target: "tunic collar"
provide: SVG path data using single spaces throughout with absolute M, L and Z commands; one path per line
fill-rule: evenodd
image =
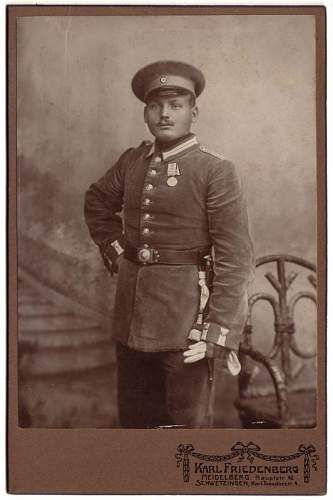
M 177 155 L 198 144 L 198 142 L 197 137 L 194 135 L 189 138 L 187 138 L 182 142 L 173 148 L 159 153 L 164 161 L 167 160 L 173 156 Z M 157 152 L 156 148 L 156 144 L 154 142 L 150 148 L 146 156 L 146 158 L 152 156 L 154 152 Z

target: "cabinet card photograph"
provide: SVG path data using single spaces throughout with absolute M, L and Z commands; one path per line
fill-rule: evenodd
M 325 492 L 325 209 L 325 7 L 85 7 L 8 6 L 8 78 L 9 325 L 8 338 L 8 490 L 13 493 L 109 493 L 312 494 Z

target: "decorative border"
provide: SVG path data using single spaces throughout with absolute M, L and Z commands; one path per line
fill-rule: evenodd
M 178 444 L 176 456 L 178 469 L 183 462 L 183 482 L 188 483 L 190 479 L 190 464 L 189 455 L 203 461 L 214 462 L 222 462 L 233 459 L 238 457 L 238 462 L 248 460 L 251 464 L 257 458 L 263 460 L 273 462 L 286 462 L 294 460 L 304 456 L 303 467 L 303 479 L 304 483 L 309 483 L 311 468 L 317 472 L 317 462 L 319 459 L 319 455 L 315 454 L 316 448 L 312 445 L 305 446 L 304 444 L 299 445 L 297 453 L 287 455 L 273 455 L 260 453 L 261 449 L 259 446 L 251 441 L 246 445 L 240 442 L 238 442 L 230 448 L 231 453 L 223 455 L 209 455 L 196 452 L 193 444 Z

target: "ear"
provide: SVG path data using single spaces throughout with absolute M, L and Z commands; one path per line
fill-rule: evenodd
M 192 123 L 195 123 L 197 121 L 199 114 L 199 109 L 197 105 L 195 105 L 192 109 Z
M 145 106 L 144 111 L 144 122 L 147 123 L 147 119 L 146 115 L 147 111 L 147 106 Z

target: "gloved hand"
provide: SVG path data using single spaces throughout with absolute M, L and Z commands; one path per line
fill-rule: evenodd
M 183 353 L 184 357 L 184 363 L 192 363 L 200 360 L 205 357 L 212 358 L 217 358 L 221 359 L 226 360 L 232 351 L 229 349 L 210 342 L 204 341 L 199 341 L 190 345 L 188 350 Z
M 183 353 L 184 358 L 184 363 L 193 363 L 202 359 L 206 356 L 207 348 L 207 342 L 203 341 L 200 341 L 190 345 L 188 350 Z
M 105 266 L 112 276 L 118 273 L 119 271 L 119 267 L 124 257 L 123 254 L 117 256 L 116 260 L 112 260 L 106 251 L 102 256 L 104 263 Z
M 210 342 L 202 341 L 189 345 L 189 349 L 183 352 L 184 360 L 184 364 L 193 363 L 198 361 L 206 357 L 209 358 L 218 359 L 222 361 L 222 367 L 228 371 L 231 375 L 235 376 L 239 374 L 241 367 L 236 352 L 230 349 L 218 345 Z
M 124 258 L 124 254 L 123 253 L 117 257 L 116 262 L 113 263 L 113 272 L 115 273 L 119 273 L 120 267 L 122 262 Z

